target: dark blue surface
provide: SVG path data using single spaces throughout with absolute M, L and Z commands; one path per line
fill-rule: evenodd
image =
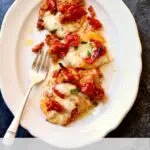
M 4 137 L 3 136 L 6 131 L 6 130 L 11 122 L 13 118 L 13 116 L 11 112 L 9 110 L 5 104 L 5 103 L 2 97 L 1 92 L 0 95 L 0 137 Z M 0 25 L 1 25 L 5 14 L 8 9 L 14 1 L 15 0 L 0 0 Z M 26 130 L 21 127 L 20 126 L 17 134 L 17 137 L 32 137 Z
M 110 133 L 107 137 L 150 137 L 150 75 L 149 77 L 150 69 L 150 64 L 148 60 L 150 59 L 150 6 L 150 0 L 124 0 L 124 1 L 128 6 L 132 12 L 136 20 L 138 26 L 140 37 L 142 42 L 143 50 L 142 59 L 143 57 L 143 72 L 141 78 L 140 86 L 138 95 L 135 103 L 133 107 L 121 124 L 117 129 Z M 3 136 L 10 123 L 13 118 L 13 116 L 5 104 L 3 99 L 1 95 L 0 96 L 0 137 L 4 137 Z M 4 16 L 7 10 L 13 2 L 15 0 L 0 0 L 0 26 L 1 24 Z M 17 136 L 20 137 L 31 137 L 31 136 L 27 131 L 20 127 Z

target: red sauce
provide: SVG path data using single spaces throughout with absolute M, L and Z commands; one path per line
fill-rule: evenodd
M 57 11 L 57 5 L 56 0 L 47 0 L 48 8 L 48 9 L 50 12 L 55 14 Z
M 80 40 L 79 36 L 75 33 L 70 33 L 66 36 L 65 40 L 66 41 L 62 43 L 60 39 L 55 35 L 50 35 L 52 34 L 47 35 L 45 40 L 48 46 L 49 45 L 50 47 L 50 54 L 53 55 L 57 55 L 58 58 L 63 58 L 68 52 L 70 46 L 78 46 L 80 44 Z
M 53 90 L 57 96 L 58 95 L 60 98 L 64 99 L 65 97 L 64 93 L 63 95 L 59 90 L 57 90 L 55 86 L 57 85 L 55 85 L 53 89 Z
M 53 75 L 53 76 L 55 79 L 55 84 L 63 83 L 67 83 L 76 84 L 74 85 L 78 86 L 79 76 L 77 69 L 73 68 L 61 68 L 61 69 L 56 72 L 56 70 Z
M 83 93 L 89 96 L 90 98 L 102 100 L 100 99 L 104 98 L 105 94 L 103 89 L 98 81 L 100 80 L 98 79 L 102 77 L 102 75 L 98 73 L 97 74 L 97 70 L 94 71 L 94 70 L 89 71 L 73 69 L 64 68 L 60 70 L 62 71 L 57 72 L 56 77 L 56 84 L 61 83 L 65 83 L 67 82 L 76 85 L 76 87 L 80 89 L 82 93 Z M 95 79 L 96 77 L 96 81 Z M 61 98 L 61 95 L 60 96 Z
M 38 31 L 39 30 L 43 30 L 44 28 L 44 21 L 43 20 L 39 18 L 37 24 Z
M 50 54 L 55 54 L 59 57 L 57 58 L 64 58 L 62 57 L 66 56 L 67 53 L 69 49 L 68 45 L 65 44 L 60 42 L 59 40 L 53 40 L 51 41 Z
M 32 48 L 32 52 L 36 53 L 40 53 L 41 52 L 43 47 L 44 47 L 44 43 L 42 42 L 36 45 L 36 46 Z
M 84 6 L 85 5 L 85 1 L 83 0 L 66 0 L 68 1 L 57 0 L 57 8 L 59 12 L 64 13 L 66 12 L 68 8 L 72 5 L 77 5 Z
M 80 37 L 75 33 L 70 33 L 66 36 L 65 41 L 68 46 L 78 46 L 80 43 Z
M 96 16 L 95 10 L 94 10 L 93 6 L 89 6 L 88 8 L 88 12 L 89 11 L 92 18 L 95 18 Z
M 49 100 L 46 104 L 47 107 L 47 111 L 51 111 L 54 110 L 58 112 L 63 112 L 64 110 L 63 106 L 59 103 L 58 102 L 53 100 Z
M 59 12 L 61 12 L 63 14 L 66 12 L 71 5 L 72 4 L 69 4 L 65 3 L 67 4 L 64 3 L 62 4 L 57 6 Z
M 104 90 L 102 88 L 98 88 L 95 83 L 93 79 L 92 78 L 88 80 L 86 80 L 88 81 L 84 83 L 80 83 L 81 92 L 88 95 L 90 97 L 95 99 L 99 98 L 97 99 L 102 99 L 104 96 Z
M 78 77 L 73 74 L 70 70 L 66 68 L 67 69 L 62 69 L 62 72 L 64 76 L 64 81 L 67 82 L 75 84 L 77 84 Z
M 59 76 L 60 70 L 56 71 L 53 73 L 53 78 L 57 78 Z
M 74 121 L 77 117 L 79 115 L 78 108 L 75 108 L 71 113 L 71 115 L 70 122 Z
M 91 40 L 92 43 L 93 41 L 94 45 L 95 43 L 96 49 L 92 54 L 90 57 L 84 59 L 86 63 L 91 64 L 93 64 L 97 59 L 105 54 L 106 54 L 106 48 L 105 48 L 103 44 L 102 46 L 102 43 L 100 41 L 96 40 Z
M 87 14 L 84 8 L 79 5 L 72 5 L 70 6 L 66 6 L 68 7 L 64 13 L 61 18 L 61 22 L 62 24 L 70 22 L 74 22 L 77 21 Z
M 42 2 L 39 12 L 40 17 L 43 17 L 47 11 L 49 11 L 53 14 L 56 14 L 57 10 L 57 5 L 56 0 L 43 0 L 43 4 Z
M 93 28 L 93 29 L 97 30 L 103 27 L 102 23 L 97 19 L 93 18 L 88 16 L 88 19 L 89 23 Z

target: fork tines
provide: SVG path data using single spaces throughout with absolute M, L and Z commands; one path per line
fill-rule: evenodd
M 43 72 L 48 72 L 49 68 L 49 61 L 50 63 L 48 52 L 45 54 L 44 55 L 44 51 L 40 52 L 42 53 L 38 53 L 34 61 L 32 66 L 32 70 L 37 71 L 35 72 L 40 72 L 38 71 Z

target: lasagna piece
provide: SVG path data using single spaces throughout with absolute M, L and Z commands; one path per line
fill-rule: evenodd
M 89 32 L 89 33 L 85 35 L 84 35 L 81 39 L 79 35 L 75 33 L 71 33 L 66 36 L 65 39 L 61 40 L 55 35 L 49 34 L 46 38 L 46 42 L 49 46 L 49 53 L 52 58 L 53 62 L 61 62 L 65 64 L 66 66 L 78 68 L 84 68 L 88 69 L 96 67 L 99 67 L 105 64 L 109 63 L 110 60 L 105 42 L 103 38 L 100 34 L 92 32 Z
M 101 34 L 94 33 L 92 32 L 90 37 L 90 32 L 89 35 L 88 33 L 86 38 L 82 38 L 82 40 L 78 46 L 72 47 L 70 48 L 69 53 L 65 56 L 61 62 L 62 62 L 68 66 L 74 67 L 77 68 L 91 69 L 97 67 L 99 67 L 110 62 L 110 58 L 108 54 L 107 48 L 103 39 L 100 35 Z
M 105 99 L 105 93 L 101 85 L 102 74 L 97 69 L 87 70 L 79 70 L 72 68 L 65 68 L 61 63 L 61 68 L 53 73 L 53 77 L 49 82 L 48 88 L 41 101 L 41 108 L 45 115 L 46 115 L 47 121 L 51 122 L 52 123 L 61 125 L 65 126 L 77 119 L 81 114 L 85 113 L 95 106 L 93 105 L 97 104 Z
M 65 126 L 76 120 L 80 115 L 87 112 L 94 107 L 106 100 L 106 95 L 102 85 L 103 75 L 101 72 L 100 67 L 110 62 L 110 59 L 108 54 L 107 45 L 101 31 L 103 30 L 103 25 L 96 17 L 96 13 L 92 5 L 87 8 L 84 0 L 43 0 L 39 12 L 39 16 L 37 24 L 37 27 L 40 31 L 45 29 L 49 32 L 46 36 L 45 41 L 35 46 L 32 50 L 35 53 L 40 53 L 45 43 L 48 47 L 48 52 L 52 60 L 51 69 L 48 77 L 48 82 L 41 100 L 41 109 L 46 116 L 46 120 L 52 123 L 61 125 Z
M 96 69 L 85 70 L 85 69 L 66 68 L 65 68 L 61 63 L 61 69 L 60 69 L 54 73 L 54 76 L 53 76 L 55 84 L 66 83 L 70 83 L 76 86 L 82 93 L 87 95 L 91 100 L 96 101 L 101 101 L 105 99 L 105 93 L 103 88 L 102 87 L 102 82 L 103 76 L 100 70 Z
M 46 36 L 46 40 L 45 40 L 47 44 L 49 47 L 49 53 L 53 60 L 53 62 L 58 62 L 59 59 L 61 59 L 66 56 L 70 48 L 74 46 L 76 47 L 77 46 L 80 44 L 80 37 L 75 33 L 71 33 L 69 34 L 68 34 L 64 40 L 60 40 L 57 36 L 58 35 L 54 35 L 50 34 Z
M 44 0 L 40 8 L 39 15 L 39 17 L 37 26 L 39 30 L 47 29 L 48 31 L 52 33 L 56 33 L 58 37 L 63 38 L 69 33 L 72 32 L 77 32 L 82 24 L 83 20 L 83 18 L 86 14 L 86 12 L 82 4 L 83 4 L 83 0 L 74 0 L 76 1 L 70 0 L 57 0 L 59 1 L 53 0 Z
M 46 116 L 46 120 L 52 123 L 61 125 L 65 126 L 72 122 L 73 121 L 79 116 L 83 113 L 87 112 L 88 110 L 92 108 L 92 103 L 91 103 L 89 98 L 83 94 L 78 91 L 75 86 L 67 83 L 63 83 L 56 86 L 55 92 L 57 91 L 59 93 L 60 90 L 65 96 L 66 97 L 62 98 L 56 94 L 54 93 L 53 94 L 47 93 L 44 95 L 41 101 L 41 109 Z
M 50 33 L 54 33 L 60 38 L 65 38 L 66 35 L 71 32 L 77 32 L 79 30 L 81 22 L 77 22 L 71 23 L 61 24 L 60 19 L 61 15 L 58 11 L 58 13 L 54 15 L 49 12 L 48 12 L 43 16 L 43 20 L 44 28 L 46 28 Z
M 88 69 L 101 66 L 108 63 L 110 61 L 105 41 L 103 37 L 100 32 L 103 27 L 102 23 L 96 18 L 96 14 L 93 7 L 89 6 L 88 10 L 86 10 L 84 0 L 48 0 L 44 0 L 42 4 L 40 9 L 43 13 L 39 17 L 38 25 L 40 29 L 46 28 L 50 33 L 46 38 L 46 42 L 49 47 L 49 53 L 52 58 L 53 62 L 62 62 L 71 67 L 82 68 L 86 68 Z

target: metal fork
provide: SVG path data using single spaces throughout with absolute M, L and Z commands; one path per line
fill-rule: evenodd
M 7 130 L 3 139 L 3 144 L 7 145 L 11 145 L 13 142 L 15 138 L 20 122 L 23 112 L 24 109 L 27 101 L 29 97 L 30 93 L 34 86 L 35 86 L 39 83 L 40 83 L 46 79 L 47 74 L 49 70 L 49 57 L 47 53 L 45 55 L 43 51 L 41 54 L 37 54 L 37 55 L 33 63 L 32 68 L 30 72 L 30 77 L 31 83 L 27 92 L 24 99 L 21 104 L 19 109 L 15 116 L 15 117 Z

